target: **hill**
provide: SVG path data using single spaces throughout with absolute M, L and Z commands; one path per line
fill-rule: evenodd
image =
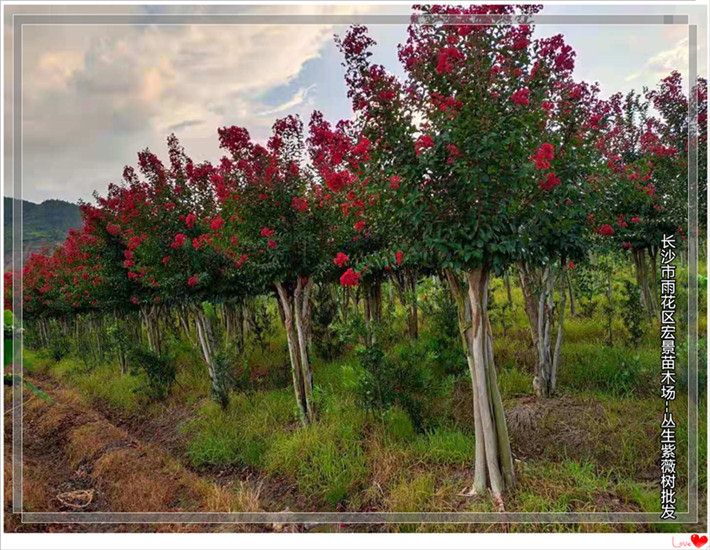
M 23 227 L 23 249 L 25 256 L 31 252 L 47 247 L 51 247 L 62 242 L 70 228 L 81 226 L 79 206 L 72 203 L 60 200 L 48 200 L 38 204 L 22 199 Z M 21 201 L 8 197 L 4 197 L 4 257 L 6 264 L 11 260 L 12 248 L 13 204 Z

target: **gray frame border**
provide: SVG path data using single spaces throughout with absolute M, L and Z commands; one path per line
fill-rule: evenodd
M 22 523 L 349 523 L 683 523 L 698 523 L 698 401 L 697 269 L 698 209 L 697 184 L 697 103 L 692 97 L 689 102 L 688 157 L 689 228 L 688 235 L 689 286 L 688 303 L 688 477 L 688 511 L 678 513 L 676 520 L 662 521 L 656 512 L 566 512 L 544 513 L 510 512 L 345 512 L 261 512 L 257 513 L 201 512 L 23 512 L 22 507 L 22 436 L 23 388 L 21 384 L 13 384 L 13 446 L 12 450 L 13 464 L 13 513 L 20 514 Z M 51 14 L 13 13 L 13 131 L 12 144 L 13 196 L 22 198 L 22 28 L 26 25 L 257 25 L 338 25 L 361 24 L 381 25 L 408 24 L 412 21 L 411 15 L 367 15 L 351 16 L 329 15 L 247 14 Z M 540 24 L 624 25 L 687 25 L 689 36 L 689 83 L 697 81 L 697 24 L 690 24 L 688 15 L 619 15 L 569 15 L 420 17 L 419 24 L 445 23 L 450 24 L 496 24 L 501 25 L 521 23 Z M 23 267 L 22 242 L 22 204 L 13 201 L 13 273 L 21 272 Z M 13 373 L 23 377 L 23 331 L 16 331 L 13 338 Z M 13 286 L 13 307 L 18 324 L 22 327 L 22 284 Z

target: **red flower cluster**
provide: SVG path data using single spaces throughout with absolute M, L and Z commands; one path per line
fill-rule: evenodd
M 422 135 L 416 140 L 415 145 L 415 151 L 417 156 L 419 155 L 426 149 L 433 147 L 435 143 L 432 137 L 428 135 Z
M 265 237 L 267 238 L 272 236 L 275 234 L 275 230 L 267 227 L 263 227 L 260 231 L 260 236 Z
M 438 53 L 436 71 L 439 74 L 447 74 L 453 71 L 454 66 L 452 61 L 462 60 L 465 56 L 456 48 L 452 46 L 448 46 L 441 49 Z
M 546 142 L 541 145 L 534 155 L 531 156 L 531 159 L 534 163 L 536 169 L 541 170 L 548 170 L 551 166 L 551 162 L 554 158 L 554 146 L 551 144 Z
M 606 236 L 612 236 L 616 233 L 615 232 L 613 228 L 610 224 L 603 224 L 596 229 L 596 231 L 599 235 Z
M 308 203 L 307 199 L 300 197 L 293 197 L 291 205 L 293 209 L 299 212 L 304 212 L 308 210 Z
M 341 267 L 345 266 L 349 261 L 349 256 L 342 252 L 338 252 L 333 260 L 333 262 L 336 266 Z
M 224 226 L 224 221 L 220 214 L 218 215 L 212 219 L 210 223 L 210 227 L 212 231 L 217 231 Z
M 557 177 L 555 173 L 549 173 L 545 179 L 541 180 L 538 184 L 540 189 L 546 191 L 550 191 L 561 183 L 559 178 Z
M 182 247 L 188 237 L 186 235 L 182 233 L 179 233 L 174 236 L 174 239 L 171 245 L 171 248 L 176 249 Z
M 395 253 L 395 261 L 397 266 L 401 265 L 404 259 L 404 255 L 403 251 L 399 250 L 398 249 Z
M 345 287 L 352 286 L 358 286 L 360 279 L 360 274 L 352 268 L 348 268 L 340 277 L 340 284 Z
M 526 87 L 518 90 L 512 94 L 511 94 L 510 98 L 513 103 L 517 105 L 521 105 L 525 106 L 529 105 L 530 99 L 530 90 Z
M 396 175 L 392 175 L 389 179 L 389 185 L 392 190 L 396 190 L 400 188 L 402 178 L 400 176 Z
M 197 220 L 197 217 L 195 213 L 191 212 L 185 217 L 185 223 L 188 228 L 193 228 Z
M 197 275 L 191 275 L 187 280 L 187 282 L 188 286 L 193 287 L 199 284 L 199 279 Z

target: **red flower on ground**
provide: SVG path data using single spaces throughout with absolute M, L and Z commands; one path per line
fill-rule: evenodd
M 191 275 L 187 280 L 187 282 L 188 286 L 193 287 L 199 284 L 199 279 L 197 275 Z
M 356 231 L 361 232 L 363 231 L 366 225 L 366 223 L 364 220 L 360 220 L 356 222 L 353 227 Z
M 630 218 L 630 222 L 636 224 L 636 223 L 640 223 L 641 221 L 640 217 L 636 216 Z
M 277 244 L 275 240 L 271 239 L 270 238 L 267 242 L 267 246 L 269 249 L 273 249 L 277 248 Z
M 568 269 L 573 270 L 574 270 L 576 266 L 574 262 L 571 259 L 568 263 Z
M 402 178 L 400 176 L 396 175 L 392 175 L 389 179 L 389 185 L 392 190 L 396 190 L 400 188 Z
M 403 251 L 399 250 L 397 250 L 395 254 L 395 257 L 396 265 L 401 265 L 403 261 L 404 257 L 404 255 Z
M 342 252 L 338 252 L 335 257 L 333 261 L 334 264 L 339 267 L 342 267 L 349 262 L 349 256 Z
M 340 277 L 340 284 L 343 286 L 356 286 L 359 284 L 360 274 L 352 268 L 348 268 Z
M 630 250 L 632 247 L 632 243 L 627 241 L 626 241 L 622 243 L 622 248 L 625 250 Z

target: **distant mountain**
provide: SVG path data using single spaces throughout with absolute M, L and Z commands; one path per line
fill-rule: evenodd
M 60 200 L 47 200 L 38 205 L 29 201 L 21 200 L 23 220 L 22 226 L 23 234 L 23 250 L 26 257 L 30 252 L 49 247 L 50 248 L 64 241 L 69 228 L 81 227 L 81 219 L 78 205 Z M 21 201 L 8 197 L 4 197 L 4 256 L 6 267 L 11 260 L 12 254 L 13 222 L 13 204 Z

